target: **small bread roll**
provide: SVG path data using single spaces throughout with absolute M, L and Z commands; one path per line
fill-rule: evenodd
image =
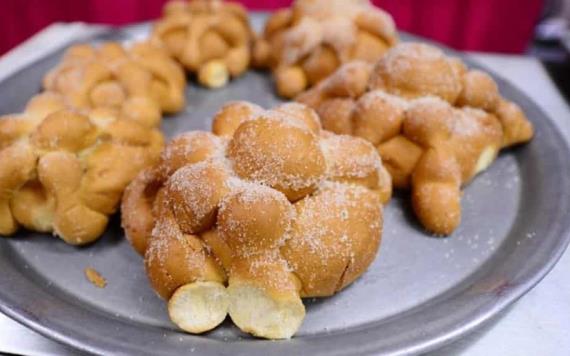
M 87 90 L 91 86 L 78 80 L 68 82 L 58 76 L 67 76 L 64 72 L 55 71 L 47 80 L 55 91 L 45 92 L 30 99 L 23 113 L 6 117 L 0 121 L 0 155 L 2 163 L 0 167 L 0 187 L 4 192 L 0 198 L 0 207 L 6 220 L 0 222 L 0 234 L 7 235 L 15 232 L 20 225 L 32 231 L 50 232 L 61 237 L 65 242 L 76 245 L 91 243 L 102 234 L 107 224 L 109 215 L 116 212 L 125 188 L 140 171 L 157 162 L 164 143 L 163 134 L 144 118 L 122 116 L 119 108 L 108 107 L 71 109 L 70 105 L 77 93 L 74 86 L 85 85 Z M 84 65 L 94 70 L 90 77 L 81 79 L 93 79 L 93 85 L 102 85 L 97 75 L 109 75 L 108 69 L 102 69 L 102 62 L 91 67 L 82 61 L 91 62 L 95 54 L 92 48 L 70 51 L 69 70 L 73 72 Z M 120 60 L 125 54 L 120 46 L 104 45 L 100 49 L 108 61 Z M 149 103 L 148 98 L 132 96 L 134 106 L 137 102 L 134 98 L 141 98 L 140 103 Z M 57 91 L 56 87 L 71 91 L 68 96 Z

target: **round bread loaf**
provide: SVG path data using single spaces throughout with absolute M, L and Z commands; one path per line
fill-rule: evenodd
M 228 315 L 241 330 L 260 337 L 275 339 L 292 337 L 301 324 L 306 312 L 300 297 L 320 297 L 334 294 L 358 278 L 372 262 L 379 247 L 382 228 L 382 207 L 391 197 L 391 181 L 375 148 L 365 140 L 349 136 L 338 136 L 322 130 L 317 114 L 305 105 L 294 103 L 267 110 L 245 102 L 233 102 L 224 106 L 214 118 L 213 129 L 218 136 L 203 132 L 194 132 L 181 135 L 168 144 L 158 163 L 140 174 L 125 192 L 122 209 L 125 231 L 135 249 L 145 256 L 146 270 L 152 285 L 159 295 L 168 300 L 170 317 L 182 329 L 192 333 L 199 333 L 215 328 Z

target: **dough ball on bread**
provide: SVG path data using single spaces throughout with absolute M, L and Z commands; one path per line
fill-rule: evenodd
M 252 103 L 241 101 L 236 101 L 224 105 L 216 114 L 213 120 L 212 132 L 216 135 L 223 137 L 231 138 L 239 126 L 244 122 L 252 118 L 264 110 L 260 107 Z
M 227 315 L 230 302 L 228 294 L 224 285 L 218 282 L 208 281 L 199 281 L 184 285 L 176 290 L 168 302 L 168 312 L 171 320 L 182 330 L 195 334 L 203 333 L 212 330 L 224 321 Z
M 366 189 L 356 186 L 346 186 L 336 183 L 329 183 L 323 189 L 295 204 L 297 214 L 291 235 L 282 249 L 282 253 L 302 282 L 302 297 L 316 297 L 329 296 L 337 292 L 349 284 L 367 269 L 374 258 L 379 245 L 382 228 L 382 208 L 378 196 Z
M 328 166 L 327 175 L 330 180 L 335 181 L 363 186 L 375 191 L 379 191 L 382 202 L 387 203 L 391 196 L 391 181 L 374 146 L 363 139 L 350 136 L 340 135 L 335 135 L 322 140 L 322 145 L 327 158 Z
M 285 235 L 289 228 L 293 217 L 293 210 L 292 206 L 283 194 L 273 189 L 255 184 L 250 184 L 225 198 L 218 215 L 218 225 L 219 231 L 233 253 L 246 255 L 260 253 L 275 249 L 284 243 Z M 253 211 L 257 212 L 252 216 Z
M 223 144 L 220 138 L 208 132 L 200 131 L 193 131 L 176 136 L 168 143 L 161 155 L 160 172 L 163 178 L 169 177 L 179 169 L 187 165 L 203 161 L 216 155 L 223 149 Z
M 293 122 L 280 119 L 278 115 L 263 115 L 254 120 L 247 121 L 239 127 L 229 145 L 228 154 L 233 163 L 235 171 L 240 177 L 268 185 L 284 193 L 290 201 L 294 201 L 314 191 L 324 176 L 326 167 L 324 158 L 318 143 L 318 138 L 304 125 L 300 125 Z
M 166 183 L 166 189 L 167 201 L 182 231 L 195 234 L 208 230 L 214 225 L 219 204 L 229 191 L 227 184 L 229 175 L 225 167 L 212 162 L 205 161 L 194 165 L 188 165 L 178 170 L 170 177 Z
M 202 240 L 197 236 L 183 233 L 170 212 L 166 212 L 156 223 L 145 256 L 145 266 L 148 278 L 153 288 L 162 298 L 169 299 L 176 290 L 181 286 L 199 281 L 210 281 L 224 283 L 226 277 L 223 270 L 208 252 Z
M 391 51 L 381 60 L 375 66 L 369 86 L 373 89 L 382 89 L 389 93 L 412 99 L 427 96 L 436 96 L 452 104 L 456 102 L 461 92 L 462 86 L 462 81 L 455 69 L 454 65 L 442 51 L 432 46 L 418 43 L 405 43 L 399 45 Z

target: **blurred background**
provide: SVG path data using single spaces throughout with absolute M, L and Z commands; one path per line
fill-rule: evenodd
M 400 30 L 420 35 L 437 41 L 459 50 L 532 55 L 540 59 L 568 100 L 570 96 L 570 30 L 570 0 L 374 0 L 373 2 L 393 15 Z M 53 22 L 65 22 L 80 21 L 118 25 L 149 20 L 158 17 L 166 0 L 0 0 L 3 10 L 0 15 L 0 55 L 6 52 Z M 244 5 L 253 10 L 270 10 L 291 5 L 291 0 L 240 0 Z

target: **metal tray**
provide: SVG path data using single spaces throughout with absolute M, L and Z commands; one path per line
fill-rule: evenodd
M 569 241 L 570 183 L 570 150 L 550 119 L 527 97 L 496 75 L 503 94 L 521 105 L 536 126 L 536 138 L 529 144 L 503 153 L 496 162 L 465 189 L 463 200 L 464 217 L 460 228 L 448 239 L 433 238 L 424 232 L 411 214 L 407 194 L 398 194 L 386 209 L 383 242 L 378 257 L 367 273 L 346 290 L 331 298 L 305 301 L 308 315 L 296 337 L 288 341 L 269 341 L 254 339 L 242 333 L 228 321 L 213 332 L 200 336 L 181 333 L 169 322 L 164 303 L 151 290 L 145 276 L 142 260 L 127 244 L 116 216 L 102 239 L 90 246 L 79 248 L 69 246 L 52 236 L 27 232 L 0 241 L 0 311 L 44 335 L 80 350 L 98 354 L 138 354 L 169 355 L 187 353 L 226 355 L 331 355 L 391 353 L 400 354 L 417 353 L 435 349 L 458 338 L 487 321 L 524 294 L 544 277 L 561 256 Z M 222 90 L 208 91 L 191 84 L 187 91 L 188 105 L 186 111 L 163 121 L 162 127 L 169 136 L 192 129 L 209 129 L 212 115 L 225 101 L 243 99 L 268 107 L 277 103 L 268 74 L 251 71 Z M 29 97 L 38 92 L 43 74 L 59 60 L 63 52 L 59 49 L 0 83 L 0 114 L 20 111 Z M 93 42 L 108 40 L 133 40 L 149 29 L 146 25 L 104 32 L 92 38 Z M 95 267 L 109 282 L 105 289 L 97 289 L 85 279 L 85 267 Z M 464 58 L 473 67 L 479 66 Z

